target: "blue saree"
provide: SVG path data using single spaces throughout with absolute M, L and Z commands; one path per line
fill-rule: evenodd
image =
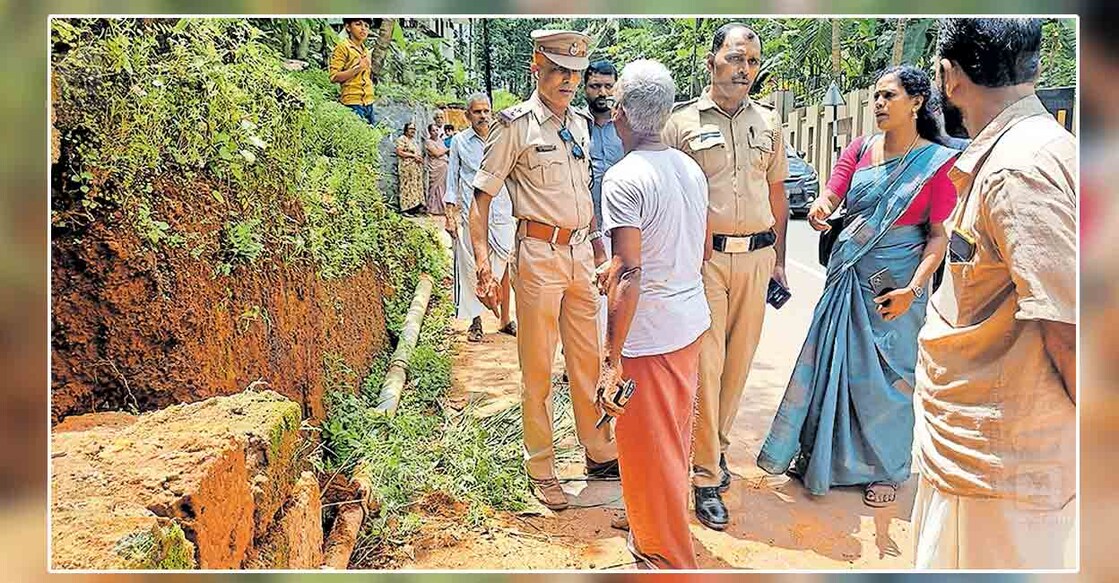
M 927 226 L 894 225 L 924 186 L 957 151 L 931 143 L 904 156 L 855 171 L 846 199 L 848 210 L 846 224 L 830 256 L 824 292 L 814 311 L 813 320 L 782 401 L 756 463 L 769 474 L 782 474 L 792 465 L 810 493 L 823 496 L 832 486 L 868 484 L 879 480 L 904 481 L 910 473 L 914 418 L 912 406 L 918 331 L 924 322 L 928 294 L 914 301 L 909 310 L 893 321 L 885 321 L 877 312 L 869 277 L 885 267 L 902 287 L 911 280 L 920 262 L 927 237 Z

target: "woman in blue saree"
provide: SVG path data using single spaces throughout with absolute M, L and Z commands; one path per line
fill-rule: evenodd
M 943 224 L 955 204 L 955 190 L 946 174 L 958 152 L 941 144 L 943 135 L 927 74 L 907 65 L 886 70 L 876 84 L 874 98 L 875 123 L 883 134 L 853 141 L 842 154 L 824 193 L 811 208 L 808 221 L 818 230 L 828 229 L 826 220 L 845 197 L 848 210 L 843 229 L 830 256 L 824 292 L 815 309 L 813 321 L 768 436 L 758 456 L 758 466 L 772 474 L 788 472 L 800 478 L 810 493 L 823 496 L 832 486 L 864 485 L 864 502 L 877 508 L 894 502 L 898 484 L 910 475 L 914 417 L 912 406 L 918 332 L 925 320 L 926 288 L 945 253 L 948 240 Z

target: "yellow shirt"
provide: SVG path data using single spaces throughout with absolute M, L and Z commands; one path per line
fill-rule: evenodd
M 920 333 L 915 397 L 917 461 L 921 474 L 945 493 L 968 497 L 1010 499 L 1023 508 L 1060 509 L 1076 495 L 1076 411 L 1042 342 L 1041 320 L 1076 324 L 1077 173 L 1075 140 L 1047 111 L 1033 94 L 1006 108 L 980 132 L 958 159 L 949 174 L 959 193 L 959 202 L 946 225 L 952 237 L 961 232 L 975 243 L 971 258 L 949 257 L 942 287 L 930 300 L 926 323 Z
M 591 172 L 590 160 L 589 113 L 569 106 L 563 118 L 550 111 L 534 91 L 529 100 L 499 112 L 486 143 L 481 167 L 475 176 L 472 186 L 495 196 L 505 184 L 512 200 L 514 218 L 532 220 L 563 228 L 582 229 L 589 226 L 593 217 L 593 204 L 590 192 Z M 558 133 L 564 124 L 570 131 L 575 144 L 563 142 Z M 574 144 L 579 145 L 583 152 L 583 159 L 574 156 Z
M 700 165 L 708 179 L 712 229 L 715 234 L 746 235 L 767 231 L 775 224 L 769 198 L 769 184 L 782 183 L 788 175 L 788 166 L 783 139 L 782 124 L 775 111 L 750 99 L 732 115 L 723 111 L 711 100 L 708 87 L 698 99 L 676 105 L 662 134 L 666 144 L 686 153 Z
M 340 102 L 345 105 L 368 105 L 374 102 L 374 87 L 369 69 L 360 72 L 349 80 L 341 83 L 341 89 Z M 332 54 L 329 66 L 329 73 L 332 75 L 351 68 L 355 66 L 361 58 L 369 53 L 363 46 L 356 46 L 348 40 L 337 45 Z

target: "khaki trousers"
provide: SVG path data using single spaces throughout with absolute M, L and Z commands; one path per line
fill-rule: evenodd
M 1076 499 L 1070 501 L 1064 508 L 1056 510 L 1040 510 L 1026 507 L 1015 500 L 972 498 L 943 493 L 921 476 L 911 517 L 915 545 L 915 569 L 1076 569 Z
M 527 471 L 530 477 L 540 479 L 554 477 L 553 415 L 551 375 L 557 340 L 562 339 L 578 438 L 590 459 L 596 462 L 607 462 L 618 458 L 609 423 L 597 430 L 596 389 L 601 363 L 597 318 L 599 299 L 593 280 L 593 249 L 588 241 L 570 247 L 530 238 L 517 240 L 513 275 L 518 323 L 517 341 L 522 379 L 522 414 Z
M 775 248 L 770 247 L 751 252 L 730 254 L 715 251 L 712 259 L 704 263 L 702 272 L 705 291 L 711 314 L 711 327 L 702 338 L 697 411 L 693 441 L 693 485 L 699 487 L 717 486 L 720 481 L 719 457 L 729 446 L 729 435 L 761 334 L 766 305 L 765 298 L 776 260 Z

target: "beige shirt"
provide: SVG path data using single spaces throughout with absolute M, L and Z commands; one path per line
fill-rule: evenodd
M 486 143 L 481 167 L 471 186 L 491 194 L 499 193 L 503 184 L 507 186 L 513 206 L 513 216 L 519 219 L 528 219 L 568 229 L 582 229 L 590 226 L 593 216 L 593 205 L 590 191 L 591 173 L 590 161 L 589 114 L 569 106 L 562 119 L 549 110 L 535 92 L 528 100 L 499 113 Z M 565 125 L 572 135 L 573 143 L 565 143 L 558 134 Z M 582 160 L 574 155 L 575 143 L 582 149 Z
M 1077 168 L 1075 139 L 1047 112 L 1035 95 L 1012 104 L 989 123 L 957 160 L 949 175 L 958 188 L 960 202 L 945 225 L 951 234 L 960 231 L 975 240 L 975 253 L 970 260 L 949 259 L 942 287 L 931 300 L 926 323 L 919 335 L 915 435 L 920 473 L 945 493 L 971 497 L 1011 499 L 1025 508 L 1056 509 L 1065 506 L 1076 494 L 1075 408 L 1043 344 L 1040 320 L 1076 323 Z
M 769 198 L 769 184 L 784 182 L 788 175 L 788 166 L 783 139 L 782 124 L 776 112 L 769 107 L 749 100 L 733 115 L 724 112 L 710 99 L 708 87 L 698 99 L 678 104 L 674 109 L 663 133 L 664 140 L 669 145 L 686 153 L 700 165 L 708 179 L 712 228 L 714 233 L 728 235 L 747 235 L 766 231 L 775 224 Z

